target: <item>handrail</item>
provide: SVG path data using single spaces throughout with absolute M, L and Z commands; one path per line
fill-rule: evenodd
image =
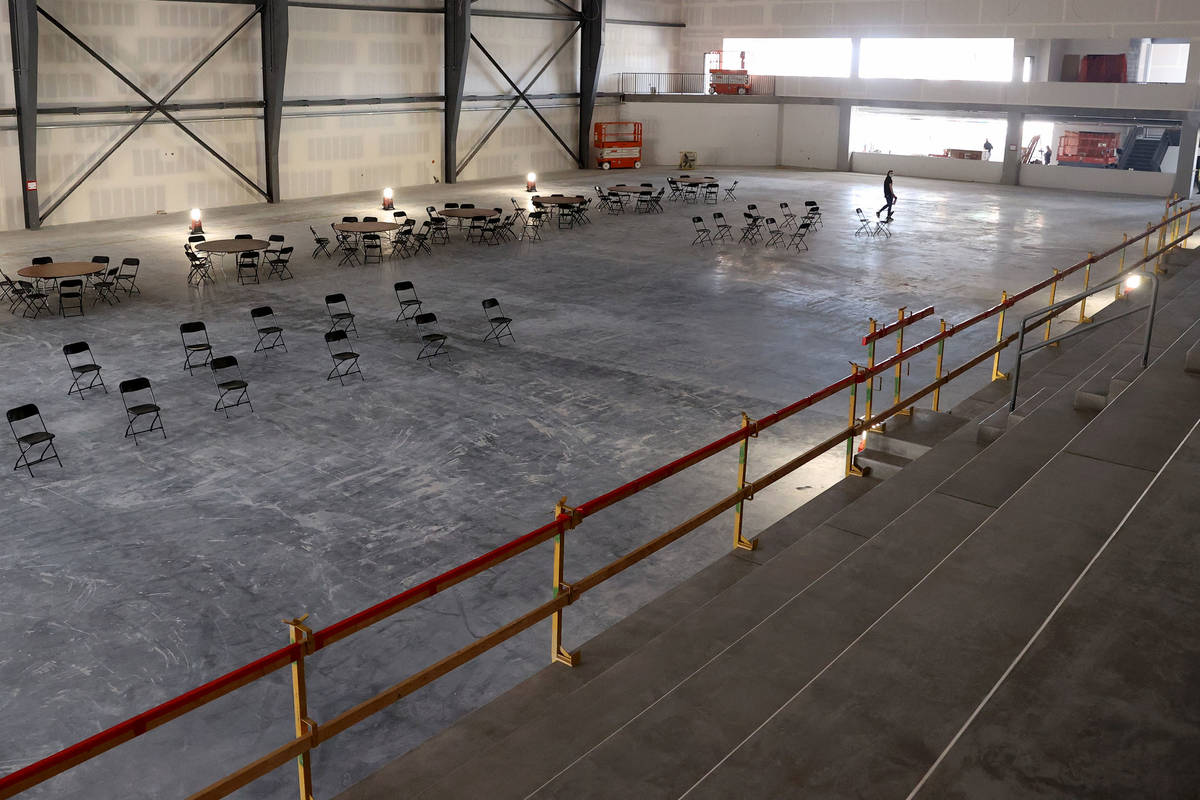
M 934 306 L 928 306 L 920 311 L 911 313 L 903 318 L 871 331 L 862 338 L 861 344 L 865 345 L 891 334 L 933 314 L 935 310 Z
M 1107 251 L 1079 262 L 979 313 L 864 369 L 855 365 L 852 374 L 716 440 L 572 509 L 561 503 L 553 521 L 387 599 L 51 755 L 0 778 L 0 800 L 7 798 L 289 665 L 295 678 L 307 656 L 554 538 L 557 575 L 561 573 L 565 535 L 585 519 L 739 443 L 743 445 L 764 430 L 849 388 L 852 414 L 846 427 L 754 481 L 739 480 L 739 489 L 694 516 L 571 584 L 559 580 L 554 598 L 321 725 L 297 711 L 297 737 L 196 794 L 195 798 L 221 798 L 294 758 L 305 755 L 321 743 L 549 616 L 560 624 L 562 610 L 587 591 L 739 504 L 821 455 L 898 414 L 1020 339 L 1035 316 L 1039 326 L 1079 301 L 1081 295 L 1064 300 L 1023 319 L 1018 332 L 998 336 L 995 344 L 941 376 L 927 385 L 876 414 L 857 418 L 854 398 L 857 385 L 923 351 L 1011 307 L 1017 302 L 1131 245 L 1200 208 L 1196 203 Z M 1200 227 L 1190 228 L 1190 220 L 1182 234 L 1150 253 L 1148 243 L 1143 258 L 1094 291 L 1106 288 L 1138 266 L 1145 265 L 1194 235 Z M 884 327 L 894 333 L 934 312 L 932 306 Z

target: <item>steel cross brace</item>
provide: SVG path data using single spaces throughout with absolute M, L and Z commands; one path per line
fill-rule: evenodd
M 160 113 L 173 123 L 211 155 L 265 198 L 269 199 L 267 192 L 184 125 L 182 121 L 166 110 L 165 104 L 231 40 L 262 11 L 263 2 L 255 2 L 253 11 L 212 49 L 170 90 L 157 102 L 96 51 L 40 6 L 38 12 L 72 41 L 91 56 L 149 104 L 151 108 L 66 190 L 40 217 L 41 222 L 47 218 L 123 144 L 156 113 Z
M 517 94 L 518 96 L 542 123 L 568 154 L 575 163 L 579 163 L 578 157 L 558 134 L 553 127 L 542 115 L 516 83 L 511 78 L 476 37 L 472 33 L 471 40 Z M 574 37 L 574 30 L 570 36 Z
M 524 98 L 528 104 L 527 94 L 519 93 L 517 97 L 513 98 L 501 116 L 489 129 L 471 149 L 459 165 L 457 165 L 455 175 L 460 175 L 469 163 L 486 144 L 495 132 L 508 116 Z M 565 47 L 569 44 L 582 26 L 578 24 L 550 56 L 526 86 L 525 91 L 527 93 Z

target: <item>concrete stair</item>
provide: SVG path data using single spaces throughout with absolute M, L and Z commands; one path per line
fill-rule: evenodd
M 1199 289 L 1186 272 L 1164 285 L 1151 369 L 1126 375 L 1129 348 L 1139 335 L 1136 319 L 1122 319 L 1027 360 L 1020 413 L 997 415 L 996 406 L 1007 401 L 1007 382 L 992 384 L 948 414 L 921 412 L 889 423 L 886 435 L 871 435 L 859 461 L 872 476 L 844 480 L 764 533 L 757 552 L 730 554 L 583 646 L 583 664 L 573 669 L 552 666 L 338 796 L 343 800 L 372 798 L 577 797 L 904 797 L 913 789 L 1091 557 L 1097 545 L 1125 515 L 1200 414 L 1200 381 L 1180 369 L 1181 362 L 1200 364 Z M 1077 408 L 1078 398 L 1130 377 L 1123 393 L 1107 388 L 1100 408 Z

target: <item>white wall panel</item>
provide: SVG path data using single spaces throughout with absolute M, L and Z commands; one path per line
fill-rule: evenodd
M 1019 185 L 1073 191 L 1089 191 L 1166 197 L 1172 190 L 1174 175 L 1170 173 L 1124 171 L 1075 167 L 1041 166 L 1033 164 L 1022 166 L 1019 178 Z
M 681 150 L 697 150 L 699 166 L 743 165 L 748 166 L 774 166 L 776 162 L 779 106 L 770 104 L 649 103 L 638 102 L 622 106 L 622 119 L 643 122 L 644 163 L 658 165 L 676 164 Z
M 785 166 L 818 169 L 837 169 L 837 147 L 839 128 L 839 107 L 830 105 L 791 104 L 780 107 L 783 116 L 782 137 L 780 144 L 780 165 Z
M 897 195 L 903 198 L 902 180 L 904 176 L 950 180 L 992 183 L 1000 183 L 1003 168 L 1001 163 L 945 158 L 934 158 L 923 156 L 904 156 L 888 154 L 855 152 L 851 154 L 851 171 L 883 176 L 889 169 L 894 170 L 897 183 Z

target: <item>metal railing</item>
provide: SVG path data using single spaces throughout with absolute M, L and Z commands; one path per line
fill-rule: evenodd
M 708 73 L 620 73 L 619 90 L 621 94 L 687 94 L 702 95 L 711 93 Z M 771 96 L 775 94 L 776 75 L 750 75 L 749 95 Z
M 886 335 L 903 333 L 910 324 L 933 314 L 933 307 L 908 315 L 902 309 L 896 323 L 873 329 L 863 341 L 872 349 L 869 366 L 852 365 L 851 374 L 761 419 L 752 420 L 743 414 L 740 428 L 622 486 L 572 508 L 563 497 L 555 506 L 553 521 L 356 614 L 316 631 L 305 625 L 306 616 L 286 621 L 290 641 L 286 646 L 43 759 L 0 778 L 0 799 L 11 797 L 288 666 L 292 673 L 294 738 L 190 796 L 193 800 L 224 797 L 294 759 L 302 798 L 314 797 L 310 753 L 323 743 L 541 621 L 551 619 L 551 661 L 573 665 L 579 657 L 563 645 L 563 611 L 579 597 L 727 511 L 735 509 L 734 547 L 753 549 L 756 542 L 742 536 L 744 502 L 820 456 L 845 444 L 847 473 L 852 473 L 855 438 L 898 414 L 906 413 L 920 399 L 939 389 L 1018 340 L 1023 331 L 1004 335 L 1003 318 L 1007 308 L 1083 269 L 1086 283 L 1092 264 L 1121 252 L 1119 275 L 1152 262 L 1191 236 L 1190 215 L 1200 204 L 1169 215 L 1137 237 L 1061 271 L 958 324 L 949 327 L 942 319 L 940 333 L 906 348 L 899 337 L 896 354 L 875 364 L 873 344 Z M 318 722 L 309 714 L 306 663 L 309 656 L 550 540 L 554 542 L 550 599 L 458 650 L 325 721 Z M 587 519 L 735 446 L 740 445 L 736 490 L 672 528 L 572 583 L 565 579 L 565 551 L 568 534 Z M 749 441 L 775 424 L 848 390 L 850 413 L 847 426 L 753 481 L 747 479 Z M 857 386 L 898 367 L 908 359 L 938 345 L 936 380 L 903 398 L 898 369 L 892 406 L 857 417 Z M 1000 318 L 996 343 L 952 370 L 942 373 L 942 346 L 947 339 L 996 315 Z M 1123 251 L 1140 239 L 1146 239 L 1142 260 L 1126 268 Z M 1047 321 L 1066 311 L 1066 301 L 1039 312 Z M 1151 255 L 1148 241 L 1159 230 L 1161 247 Z M 1174 227 L 1170 243 L 1164 241 L 1166 227 Z M 993 376 L 1003 377 L 994 362 Z

